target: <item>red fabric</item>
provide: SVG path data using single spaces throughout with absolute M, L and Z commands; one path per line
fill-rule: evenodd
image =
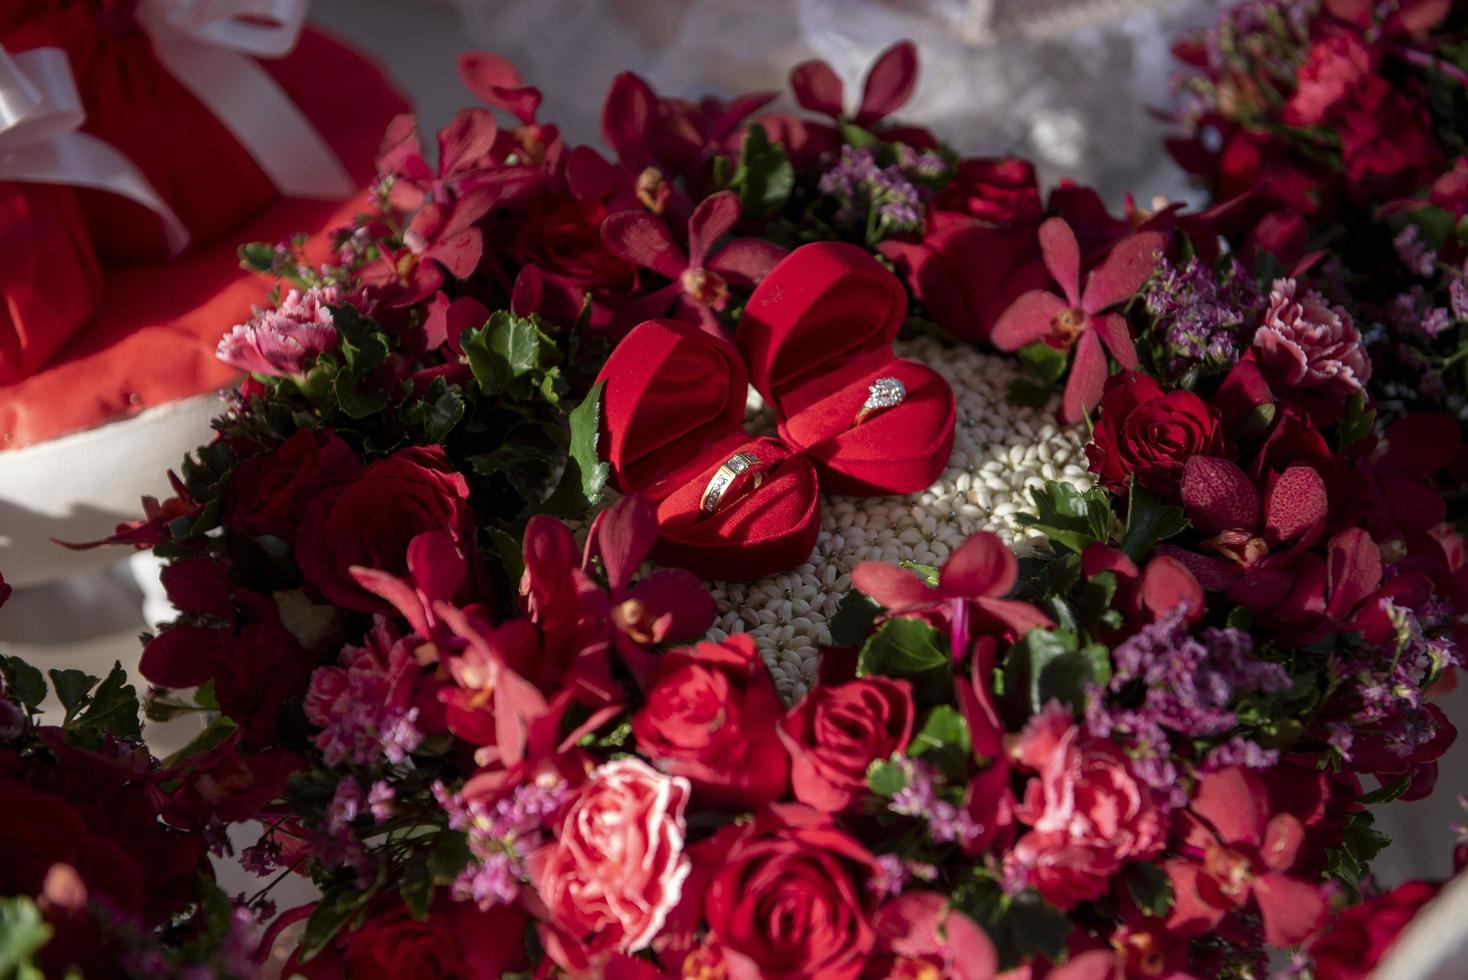
M 0 15 L 0 42 L 12 52 L 55 46 L 67 51 L 87 115 L 82 129 L 113 145 L 139 168 L 188 228 L 194 250 L 232 232 L 279 197 L 273 183 L 232 135 L 155 57 L 150 39 L 137 25 L 130 4 L 107 0 L 22 0 L 16 15 Z M 111 194 L 90 189 L 78 191 L 97 252 L 109 258 L 162 259 L 168 254 L 160 219 L 141 205 Z M 340 102 L 357 59 L 351 52 L 307 30 L 292 53 L 280 59 L 263 59 L 259 62 L 298 106 L 311 96 Z
M 281 199 L 222 239 L 168 264 L 141 264 L 108 269 L 98 314 L 62 347 L 43 370 L 11 385 L 0 385 L 0 450 L 16 449 L 235 383 L 239 374 L 213 357 L 216 344 L 229 327 L 248 318 L 252 305 L 265 303 L 271 282 L 240 269 L 236 245 L 249 240 L 282 241 L 299 231 L 314 235 L 313 252 L 324 258 L 327 234 L 365 209 L 365 196 L 342 203 Z M 374 158 L 389 120 L 408 107 L 377 66 L 321 33 L 307 30 L 295 54 L 274 66 L 291 80 L 288 89 L 354 178 L 364 187 L 374 176 Z
M 757 287 L 741 317 L 736 341 L 749 367 L 752 382 L 777 415 L 781 438 L 817 463 L 827 492 L 859 495 L 912 493 L 930 486 L 949 462 L 954 438 L 955 404 L 948 382 L 927 366 L 895 357 L 891 346 L 906 314 L 906 293 L 900 281 L 865 251 L 849 244 L 824 242 L 801 247 L 784 259 Z M 872 382 L 885 376 L 900 379 L 908 392 L 903 402 L 855 424 Z
M 749 380 L 737 351 L 723 340 L 676 320 L 649 320 L 636 328 L 615 348 L 598 377 L 605 382 L 603 438 L 614 487 L 625 493 L 640 492 L 655 501 L 660 535 L 653 557 L 666 564 L 686 567 L 709 579 L 743 579 L 796 565 L 809 556 L 819 531 L 819 487 L 812 463 L 778 439 L 749 437 L 741 423 Z M 703 492 L 716 469 L 736 452 L 749 451 L 761 459 L 764 482 L 709 516 L 699 510 Z
M 94 313 L 102 288 L 102 273 L 87 235 L 76 195 L 71 188 L 38 184 L 0 183 L 0 255 L 7 257 L 0 264 L 0 372 L 0 385 L 33 373 Z

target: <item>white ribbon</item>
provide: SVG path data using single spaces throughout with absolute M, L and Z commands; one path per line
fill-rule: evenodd
M 343 165 L 310 122 L 275 81 L 252 57 L 278 58 L 294 48 L 304 23 L 308 0 L 143 0 L 138 9 L 138 20 L 151 37 L 155 54 L 166 68 L 225 125 L 282 193 L 288 196 L 337 200 L 349 197 L 356 189 Z
M 187 229 L 147 179 L 123 154 L 99 138 L 77 131 L 86 118 L 66 54 L 58 48 L 40 48 L 11 56 L 0 46 L 0 180 L 47 183 L 95 188 L 123 196 L 155 212 L 163 221 L 169 251 L 180 252 L 189 239 Z

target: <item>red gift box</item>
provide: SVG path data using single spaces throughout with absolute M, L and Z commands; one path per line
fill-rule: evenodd
M 795 566 L 809 557 L 819 531 L 819 490 L 862 495 L 909 493 L 928 487 L 948 464 L 954 437 L 955 401 L 946 380 L 926 366 L 894 357 L 891 346 L 906 312 L 906 294 L 900 282 L 865 251 L 842 243 L 817 243 L 800 248 L 783 260 L 758 287 L 741 317 L 737 349 L 722 339 L 680 321 L 650 320 L 631 330 L 604 364 L 604 444 L 613 484 L 623 492 L 639 492 L 656 502 L 660 536 L 654 558 L 717 579 L 746 579 Z M 741 450 L 758 456 L 763 480 L 709 515 L 701 511 L 702 496 L 719 467 Z M 780 438 L 751 438 L 741 426 L 750 378 L 778 416 Z M 856 424 L 871 383 L 884 376 L 900 379 L 908 392 L 902 402 Z
M 95 311 L 103 287 L 102 273 L 85 229 L 75 192 L 67 186 L 0 182 L 0 254 L 7 258 L 0 266 L 0 385 L 34 373 Z
M 900 281 L 863 249 L 843 243 L 825 242 L 803 246 L 786 257 L 756 288 L 741 317 L 736 339 L 754 385 L 777 416 L 781 439 L 817 463 L 826 492 L 853 495 L 909 494 L 927 488 L 940 476 L 952 453 L 956 404 L 947 380 L 925 365 L 896 357 L 891 348 L 906 315 L 906 292 Z M 873 381 L 886 377 L 897 378 L 907 390 L 902 402 L 855 424 Z
M 686 567 L 709 579 L 744 579 L 798 564 L 811 554 L 819 529 L 818 477 L 810 461 L 777 438 L 752 438 L 741 426 L 749 382 L 743 362 L 732 345 L 689 324 L 673 320 L 651 320 L 639 325 L 622 340 L 605 363 L 598 380 L 605 380 L 603 441 L 614 487 L 624 493 L 639 492 L 655 502 L 660 534 L 654 557 L 665 564 Z M 704 491 L 719 466 L 741 450 L 759 457 L 764 482 L 709 516 L 699 508 Z

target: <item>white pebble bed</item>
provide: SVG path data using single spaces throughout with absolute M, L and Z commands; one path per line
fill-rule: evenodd
M 878 498 L 824 497 L 819 539 L 809 560 L 793 570 L 750 582 L 711 582 L 719 613 L 709 637 L 719 640 L 737 632 L 753 635 L 779 690 L 786 702 L 798 701 L 815 681 L 819 649 L 832 644 L 828 622 L 851 587 L 850 572 L 861 561 L 874 560 L 942 566 L 950 550 L 978 530 L 991 530 L 1022 552 L 1044 543 L 1043 535 L 1019 527 L 1014 514 L 1030 509 L 1029 488 L 1050 480 L 1065 481 L 1083 490 L 1092 484 L 1083 449 L 1086 440 L 1083 428 L 1062 426 L 1054 418 L 1054 404 L 1040 410 L 1010 406 L 1004 392 L 1017 371 L 1014 361 L 964 346 L 948 347 L 930 337 L 898 343 L 897 354 L 930 365 L 951 383 L 957 403 L 955 444 L 949 466 L 933 486 L 915 495 Z M 774 431 L 773 420 L 753 396 L 748 425 L 754 432 Z

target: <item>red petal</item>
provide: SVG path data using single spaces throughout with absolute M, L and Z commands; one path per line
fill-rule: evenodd
M 1068 424 L 1079 422 L 1099 403 L 1108 373 L 1108 362 L 1100 343 L 1093 331 L 1085 331 L 1077 344 L 1062 402 L 1061 420 Z
M 1257 846 L 1261 843 L 1265 826 L 1269 818 L 1269 803 L 1264 785 L 1256 775 L 1241 767 L 1231 767 L 1204 775 L 1198 784 L 1195 797 L 1190 806 L 1193 813 L 1207 821 L 1224 844 Z
M 1375 543 L 1365 529 L 1349 528 L 1335 535 L 1330 541 L 1328 557 L 1327 584 L 1329 599 L 1326 611 L 1331 620 L 1343 621 L 1379 586 L 1383 573 L 1380 553 Z
M 1089 313 L 1098 313 L 1132 297 L 1151 274 L 1156 265 L 1157 256 L 1165 241 L 1164 236 L 1156 232 L 1148 232 L 1128 237 L 1117 244 L 1100 266 L 1092 271 L 1087 281 L 1085 292 L 1080 305 Z
M 836 117 L 843 113 L 844 85 L 828 63 L 818 59 L 812 59 L 796 65 L 790 72 L 789 81 L 797 103 L 809 111 Z
M 645 81 L 632 72 L 622 72 L 614 78 L 604 104 L 601 119 L 601 129 L 605 143 L 616 151 L 623 164 L 635 168 L 639 167 L 650 157 L 647 146 L 650 125 L 657 102 L 657 97 Z
M 1255 879 L 1252 890 L 1263 920 L 1265 943 L 1276 948 L 1284 948 L 1300 944 L 1317 930 L 1325 917 L 1326 905 L 1318 887 L 1311 883 L 1276 872 L 1272 872 Z
M 483 255 L 483 235 L 479 228 L 470 228 L 450 237 L 442 238 L 433 244 L 424 254 L 424 258 L 430 258 L 444 267 L 450 274 L 459 279 L 466 279 L 475 272 Z
M 230 581 L 222 565 L 208 558 L 198 557 L 178 561 L 163 569 L 160 578 L 170 602 L 184 612 L 209 615 L 222 619 L 234 621 L 234 604 L 230 598 Z
M 1323 480 L 1314 468 L 1306 466 L 1292 466 L 1273 480 L 1264 504 L 1264 527 L 1266 539 L 1271 546 L 1300 539 L 1318 530 L 1325 520 L 1327 509 L 1326 488 Z
M 1184 936 L 1196 936 L 1212 932 L 1225 915 L 1225 911 L 1203 900 L 1197 887 L 1197 880 L 1200 869 L 1196 863 L 1185 859 L 1170 859 L 1163 865 L 1172 886 L 1174 901 L 1166 924 L 1168 929 Z
M 1102 949 L 1092 949 L 1072 957 L 1065 963 L 1045 973 L 1046 980 L 1111 980 L 1120 975 L 1123 969 L 1114 952 Z
M 1254 484 L 1239 466 L 1230 460 L 1208 456 L 1193 456 L 1186 461 L 1180 485 L 1181 498 L 1188 518 L 1200 532 L 1211 535 L 1228 530 L 1254 531 L 1258 525 L 1260 504 Z
M 488 109 L 465 109 L 459 111 L 438 134 L 439 158 L 438 168 L 441 175 L 451 175 L 470 168 L 477 161 L 488 154 L 492 148 L 498 129 L 494 116 Z
M 1022 636 L 1033 629 L 1047 629 L 1053 627 L 1054 623 L 1047 615 L 1026 602 L 982 596 L 971 600 L 974 605 L 1017 635 Z
M 1286 812 L 1272 817 L 1266 827 L 1263 844 L 1260 849 L 1261 858 L 1270 870 L 1284 872 L 1293 867 L 1304 839 L 1304 828 L 1296 817 Z
M 981 530 L 970 537 L 951 553 L 941 570 L 939 584 L 941 590 L 945 595 L 972 598 L 984 596 L 999 598 L 1006 595 L 1013 587 L 1017 579 L 1018 565 L 1014 554 L 996 534 Z
M 1140 590 L 1143 605 L 1151 613 L 1154 623 L 1186 602 L 1188 611 L 1185 618 L 1189 622 L 1195 622 L 1202 617 L 1205 610 L 1205 597 L 1201 586 L 1197 579 L 1186 566 L 1176 559 L 1166 556 L 1156 556 L 1149 562 L 1142 576 Z
M 190 688 L 204 683 L 214 676 L 214 656 L 223 650 L 228 636 L 227 632 L 198 626 L 174 626 L 162 630 L 143 648 L 138 670 L 150 683 L 167 688 Z
M 1082 571 L 1087 578 L 1092 577 L 1103 571 L 1109 571 L 1116 575 L 1119 580 L 1124 581 L 1134 580 L 1141 574 L 1134 562 L 1122 551 L 1100 542 L 1094 542 L 1086 548 L 1082 555 Z
M 608 249 L 621 258 L 676 281 L 688 267 L 688 260 L 676 244 L 668 227 L 660 218 L 644 211 L 629 210 L 616 212 L 607 216 L 601 227 L 601 236 Z
M 661 567 L 636 584 L 628 593 L 629 597 L 643 602 L 654 618 L 668 616 L 667 627 L 658 638 L 659 642 L 685 642 L 700 638 L 712 624 L 717 614 L 715 601 L 698 577 L 685 569 Z
M 1289 598 L 1297 582 L 1296 575 L 1286 571 L 1271 569 L 1256 569 L 1242 575 L 1228 589 L 1228 598 L 1246 608 L 1257 612 L 1271 610 Z
M 433 175 L 423 158 L 423 150 L 415 118 L 412 114 L 404 114 L 394 118 L 389 124 L 376 160 L 376 166 L 379 171 L 402 174 L 419 181 L 430 179 Z
M 781 247 L 765 240 L 752 238 L 739 238 L 731 241 L 708 260 L 706 268 L 721 275 L 729 284 L 752 290 L 788 253 Z
M 855 121 L 860 126 L 869 126 L 894 112 L 908 101 L 916 84 L 918 73 L 918 58 L 916 46 L 910 41 L 905 40 L 892 45 L 881 54 L 867 75 L 864 87 L 862 102 Z
M 657 537 L 657 521 L 654 507 L 647 499 L 637 495 L 629 495 L 598 515 L 594 521 L 588 535 L 586 557 L 588 561 L 594 555 L 600 558 L 614 599 L 625 595 L 633 575 L 649 554 Z
M 1081 302 L 1080 278 L 1081 264 L 1079 246 L 1075 235 L 1069 224 L 1062 218 L 1051 218 L 1042 224 L 1038 233 L 1045 264 L 1052 278 L 1061 289 L 1070 306 L 1078 306 Z
M 1105 347 L 1124 370 L 1135 370 L 1139 363 L 1128 325 L 1123 317 L 1118 314 L 1112 313 L 1101 315 L 1089 315 L 1088 321 L 1092 329 L 1101 339 Z
M 611 196 L 620 186 L 623 175 L 619 169 L 607 161 L 595 150 L 587 146 L 577 146 L 570 151 L 566 167 L 566 179 L 572 194 L 580 201 L 601 201 Z
M 695 268 L 703 268 L 707 256 L 717 241 L 729 233 L 739 219 L 741 211 L 738 195 L 732 191 L 723 191 L 710 196 L 700 203 L 688 220 L 688 245 L 689 265 Z
M 426 637 L 431 629 L 423 601 L 410 583 L 385 571 L 359 566 L 350 566 L 348 571 L 354 581 L 364 589 L 380 597 L 394 607 L 408 623 L 414 632 Z
M 468 90 L 485 103 L 513 114 L 526 124 L 533 123 L 543 97 L 538 89 L 526 86 L 519 72 L 509 60 L 497 54 L 488 52 L 467 52 L 460 55 L 457 63 L 460 77 Z
M 936 595 L 912 572 L 884 562 L 866 561 L 856 566 L 851 573 L 852 583 L 857 590 L 873 599 L 889 611 L 903 611 L 937 599 Z
M 465 559 L 452 539 L 443 531 L 428 531 L 414 537 L 407 548 L 407 565 L 413 585 L 431 602 L 452 600 L 464 582 L 468 571 Z
M 1013 351 L 1042 340 L 1052 332 L 1052 321 L 1068 306 L 1061 298 L 1048 291 L 1033 290 L 1018 297 L 998 319 L 994 326 L 989 339 L 999 350 Z
M 1451 462 L 1462 441 L 1458 423 L 1450 416 L 1439 414 L 1414 413 L 1406 416 L 1391 425 L 1385 432 L 1387 451 L 1383 458 L 1393 466 L 1417 475 L 1428 476 L 1436 473 Z

